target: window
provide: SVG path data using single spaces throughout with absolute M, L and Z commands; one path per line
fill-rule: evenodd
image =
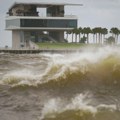
M 56 19 L 55 20 L 51 19 L 21 19 L 21 27 L 46 27 L 61 28 L 66 28 L 77 27 L 77 20 L 70 20 Z

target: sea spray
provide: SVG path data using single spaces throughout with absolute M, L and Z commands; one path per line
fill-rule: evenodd
M 98 48 L 85 48 L 80 52 L 76 52 L 71 54 L 62 53 L 64 54 L 36 54 L 32 55 L 2 54 L 0 56 L 0 61 L 4 61 L 0 65 L 0 82 L 0 115 L 1 119 L 19 119 L 19 116 L 24 120 L 72 120 L 119 120 L 120 118 L 120 57 L 119 48 L 115 47 L 102 47 Z
M 55 98 L 51 99 L 47 102 L 45 103 L 43 108 L 42 111 L 42 115 L 40 119 L 42 120 L 43 119 L 47 120 L 47 119 L 49 120 L 57 118 L 57 115 L 58 116 L 60 117 L 60 114 L 63 115 L 61 114 L 66 114 L 68 110 L 69 113 L 70 111 L 74 113 L 71 114 L 74 114 L 73 118 L 76 116 L 78 116 L 79 120 L 80 118 L 85 119 L 85 115 L 90 115 L 90 118 L 95 118 L 101 111 L 106 112 L 104 111 L 113 112 L 117 110 L 117 109 L 116 105 L 112 104 L 114 105 L 99 104 L 101 105 L 93 106 L 92 103 L 94 102 L 94 98 L 92 98 L 93 96 L 88 92 L 87 92 L 83 94 L 82 93 L 77 95 L 73 98 L 70 100 L 66 102 L 65 99 L 63 102 L 63 100 L 59 98 Z M 58 119 L 62 120 L 62 117 L 62 115 L 61 117 L 60 119 L 59 117 Z M 88 120 L 89 120 L 89 118 L 87 119 Z
M 109 75 L 111 78 L 111 74 L 115 79 L 114 78 L 114 83 L 118 83 L 118 80 L 120 76 L 119 74 L 120 68 L 120 64 L 119 49 L 113 49 L 109 47 L 105 47 L 94 50 L 96 49 L 89 51 L 86 50 L 81 53 L 67 54 L 54 54 L 56 55 L 49 54 L 41 55 L 49 58 L 47 60 L 48 64 L 46 68 L 44 68 L 44 72 L 39 71 L 35 72 L 33 68 L 32 70 L 28 69 L 22 70 L 12 71 L 4 76 L 3 77 L 2 82 L 5 84 L 9 84 L 13 86 L 20 85 L 24 85 L 36 86 L 40 84 L 44 84 L 49 82 L 52 81 L 56 81 L 60 82 L 60 80 L 63 81 L 69 81 L 70 78 L 73 78 L 75 81 L 76 77 L 80 80 L 81 79 L 84 77 L 89 76 L 92 78 L 90 79 L 95 79 L 91 77 L 97 76 L 101 77 L 101 75 L 103 76 L 103 80 L 108 78 L 109 80 Z

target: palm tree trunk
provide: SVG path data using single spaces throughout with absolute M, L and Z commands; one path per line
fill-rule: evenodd
M 118 42 L 118 35 L 116 33 L 116 45 Z
M 101 35 L 101 39 L 100 37 L 101 45 L 103 43 L 102 40 L 103 40 L 102 37 L 102 33 Z
M 97 33 L 96 36 L 96 43 L 98 43 L 97 37 Z
M 105 35 L 103 35 L 103 44 L 105 40 Z
M 89 34 L 87 34 L 87 42 L 89 45 Z
M 81 34 L 79 34 L 79 43 L 81 40 Z
M 93 42 L 95 45 L 95 34 L 93 34 Z
M 68 34 L 67 32 L 66 40 L 68 40 Z
M 72 34 L 72 44 L 73 42 L 73 32 Z
M 118 36 L 120 35 L 117 35 L 117 44 L 118 42 Z
M 75 41 L 77 44 L 77 34 L 75 34 Z
M 99 35 L 99 45 L 100 43 L 100 33 Z
M 118 36 L 117 34 L 117 39 L 116 43 L 118 43 Z

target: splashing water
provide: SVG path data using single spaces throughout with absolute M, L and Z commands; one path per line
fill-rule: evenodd
M 49 82 L 52 81 L 58 81 L 60 82 L 64 80 L 68 80 L 73 77 L 73 79 L 76 79 L 76 77 L 79 77 L 80 80 L 82 75 L 83 76 L 88 75 L 88 73 L 92 75 L 90 77 L 99 75 L 101 77 L 101 74 L 103 74 L 102 76 L 104 77 L 108 77 L 107 75 L 109 74 L 110 78 L 112 73 L 114 75 L 111 77 L 120 77 L 118 74 L 120 70 L 120 64 L 119 49 L 111 49 L 110 47 L 100 48 L 96 50 L 86 51 L 88 50 L 81 52 L 83 53 L 65 54 L 61 55 L 57 54 L 54 55 L 48 54 L 43 55 L 43 57 L 47 57 L 48 61 L 47 60 L 48 64 L 46 68 L 44 68 L 44 72 L 41 73 L 41 70 L 35 73 L 34 69 L 32 70 L 28 69 L 15 71 L 12 71 L 4 76 L 3 75 L 2 83 L 9 84 L 13 86 L 26 84 L 35 86 L 40 84 L 44 84 Z M 117 82 L 119 81 L 115 81 L 113 82 Z M 105 79 L 107 78 L 102 78 Z
M 101 47 L 99 48 L 86 48 L 79 52 L 66 54 L 42 54 L 30 55 L 0 54 L 0 98 L 1 96 L 0 105 L 0 113 L 1 119 L 11 120 L 15 120 L 21 115 L 21 119 L 30 120 L 68 120 L 66 119 L 73 120 L 120 120 L 120 58 L 120 47 Z
M 40 119 L 46 119 L 44 120 L 49 119 L 47 120 L 52 119 L 54 119 L 61 114 L 66 114 L 67 110 L 69 113 L 69 111 L 73 111 L 74 115 L 74 117 L 77 116 L 79 116 L 79 119 L 81 114 L 82 114 L 82 119 L 85 119 L 84 113 L 86 116 L 86 114 L 90 114 L 92 118 L 93 118 L 97 117 L 97 113 L 98 115 L 101 111 L 105 112 L 106 111 L 111 113 L 112 112 L 117 110 L 117 108 L 115 104 L 111 105 L 101 104 L 97 106 L 92 106 L 91 104 L 93 101 L 91 96 L 88 92 L 84 94 L 82 94 L 76 95 L 76 96 L 66 103 L 66 102 L 59 98 L 56 98 L 50 99 L 47 103 L 46 102 L 42 111 L 42 115 Z M 57 118 L 62 120 L 62 116 L 61 118 Z M 69 116 L 68 117 L 69 119 Z

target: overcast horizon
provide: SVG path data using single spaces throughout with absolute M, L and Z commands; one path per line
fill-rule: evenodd
M 108 29 L 115 27 L 120 28 L 120 0 L 74 0 L 74 2 L 71 0 L 65 0 L 67 1 L 60 0 L 62 1 L 56 0 L 30 0 L 29 1 L 40 2 L 61 2 L 77 4 L 83 4 L 83 6 L 69 6 L 65 7 L 65 14 L 70 15 L 77 15 L 78 17 L 78 27 L 92 27 L 90 28 L 99 27 L 104 27 Z M 6 13 L 11 5 L 16 1 L 21 1 L 19 2 L 25 1 L 29 2 L 28 1 L 28 0 L 1 0 L 0 3 L 0 33 L 1 37 L 0 42 L 0 46 L 4 47 L 6 45 L 11 46 L 12 33 L 7 31 L 5 31 L 5 19 Z

